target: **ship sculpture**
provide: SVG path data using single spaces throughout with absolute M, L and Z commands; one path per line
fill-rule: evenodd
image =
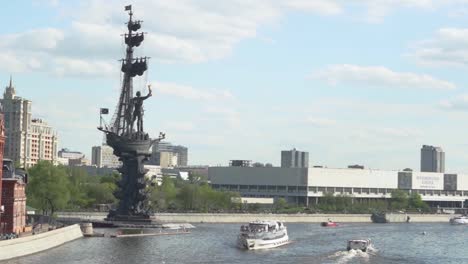
M 139 221 L 150 220 L 150 207 L 148 203 L 148 192 L 147 190 L 148 182 L 145 178 L 146 170 L 143 165 L 151 155 L 150 149 L 153 144 L 162 140 L 165 136 L 162 132 L 157 139 L 151 139 L 149 135 L 144 131 L 143 122 L 143 101 L 152 96 L 151 86 L 148 85 L 149 92 L 146 96 L 142 96 L 140 90 L 133 94 L 133 78 L 144 75 L 148 68 L 148 57 L 135 57 L 134 52 L 135 48 L 139 47 L 144 40 L 145 33 L 139 31 L 141 27 L 142 21 L 133 19 L 133 14 L 131 6 L 126 6 L 124 11 L 129 11 L 129 20 L 127 24 L 128 33 L 123 35 L 125 41 L 126 51 L 125 58 L 121 60 L 122 84 L 118 103 L 112 118 L 110 124 L 103 124 L 102 114 L 107 114 L 109 109 L 101 109 L 101 125 L 97 128 L 105 133 L 107 145 L 113 148 L 113 152 L 123 164 L 118 170 L 121 174 L 121 179 L 117 184 L 117 189 L 113 194 L 118 200 L 117 208 L 110 211 L 106 220 Z

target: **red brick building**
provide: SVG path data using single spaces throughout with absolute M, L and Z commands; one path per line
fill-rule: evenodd
M 4 208 L 4 212 L 1 219 L 1 228 L 0 233 L 14 233 L 19 234 L 25 232 L 26 220 L 26 197 L 25 190 L 26 184 L 23 178 L 17 177 L 10 178 L 2 178 L 2 199 Z
M 4 151 L 5 135 L 4 116 L 4 115 L 0 113 L 0 167 L 3 168 L 3 161 Z M 4 195 L 0 195 L 0 219 L 4 210 L 2 200 L 2 196 Z M 1 192 L 2 188 L 2 171 L 4 170 L 0 170 L 0 194 L 3 192 Z
M 5 138 L 4 127 L 4 118 L 3 114 L 0 114 L 0 163 L 2 170 L 0 170 L 0 203 L 2 209 L 0 213 L 0 233 L 8 234 L 9 233 L 14 233 L 18 234 L 25 231 L 26 221 L 26 195 L 25 190 L 27 179 L 27 175 L 22 170 L 15 171 L 13 161 L 3 159 Z

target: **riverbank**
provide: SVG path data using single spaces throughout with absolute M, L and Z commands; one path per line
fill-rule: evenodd
M 220 214 L 208 213 L 159 213 L 154 215 L 154 219 L 162 223 L 244 223 L 250 221 L 266 219 L 276 219 L 281 220 L 287 223 L 318 223 L 326 221 L 330 219 L 337 222 L 352 223 L 371 223 L 370 214 L 236 214 L 224 213 Z M 58 218 L 73 219 L 84 221 L 98 221 L 102 220 L 106 217 L 107 213 L 101 212 L 57 212 Z M 407 214 L 411 218 L 410 222 L 432 222 L 430 223 L 443 222 L 448 223 L 449 219 L 455 215 L 443 214 Z
M 8 240 L 4 240 L 0 241 L 0 260 L 5 260 L 24 256 L 32 254 L 53 248 L 82 237 L 83 237 L 82 233 L 78 225 L 73 225 L 51 231 L 29 236 Z

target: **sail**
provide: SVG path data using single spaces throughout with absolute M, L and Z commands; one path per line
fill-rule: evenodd
M 133 13 L 129 12 L 130 17 L 127 23 L 128 32 L 123 35 L 126 46 L 126 53 L 121 65 L 121 70 L 123 73 L 122 84 L 119 99 L 113 117 L 112 116 L 110 131 L 120 136 L 130 136 L 135 132 L 132 126 L 133 122 L 133 107 L 132 103 L 133 93 L 133 78 L 137 76 L 142 76 L 148 68 L 147 57 L 139 58 L 135 58 L 133 53 L 135 48 L 139 47 L 144 40 L 144 33 L 135 33 L 142 27 L 142 21 L 138 20 L 136 21 L 132 20 Z
M 129 31 L 136 31 L 140 29 L 141 27 L 141 21 L 130 21 L 127 25 Z
M 125 34 L 125 43 L 129 46 L 134 47 L 138 47 L 144 39 L 144 33 L 136 33 L 138 34 L 134 35 Z
M 138 76 L 142 76 L 144 73 L 148 68 L 146 58 L 137 58 L 133 63 L 128 61 L 124 61 L 122 62 L 121 71 L 125 73 L 132 77 Z

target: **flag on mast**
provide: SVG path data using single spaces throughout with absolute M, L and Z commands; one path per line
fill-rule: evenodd
M 125 11 L 131 11 L 132 9 L 132 5 L 129 5 L 125 6 Z
M 107 108 L 101 108 L 100 110 L 100 114 L 104 114 L 105 115 L 109 114 L 109 109 Z

